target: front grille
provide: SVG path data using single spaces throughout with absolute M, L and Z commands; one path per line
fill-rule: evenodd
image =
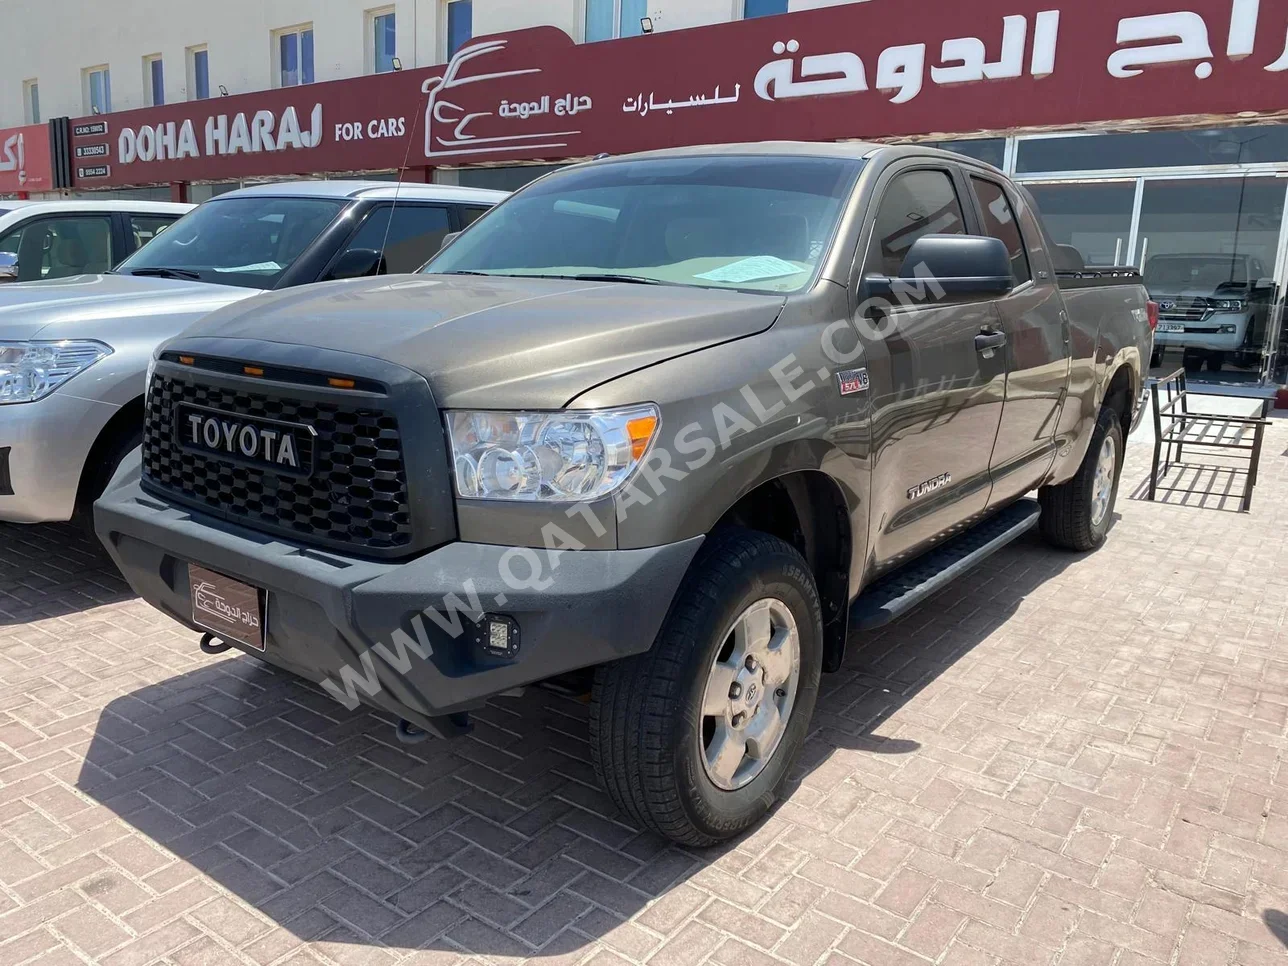
M 1171 303 L 1172 307 L 1168 308 L 1160 308 L 1160 320 L 1164 321 L 1193 322 L 1202 321 L 1210 317 L 1213 313 L 1208 299 L 1191 297 L 1172 300 L 1164 300 L 1164 304 Z
M 408 547 L 412 542 L 412 517 L 399 427 L 394 415 L 360 405 L 344 406 L 206 385 L 156 373 L 150 387 L 143 444 L 144 482 L 253 528 L 291 534 L 305 541 L 378 551 Z M 174 424 L 175 407 L 182 402 L 230 414 L 311 426 L 317 433 L 313 448 L 313 473 L 307 477 L 289 476 L 181 448 Z

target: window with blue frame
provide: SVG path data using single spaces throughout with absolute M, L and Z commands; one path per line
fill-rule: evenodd
M 788 0 L 744 0 L 744 19 L 787 13 L 788 9 Z
M 449 0 L 447 7 L 447 22 L 448 57 L 454 56 L 472 37 L 472 0 Z
M 279 44 L 279 87 L 297 86 L 314 82 L 313 28 L 309 26 L 283 31 L 278 34 Z
M 393 61 L 396 54 L 396 37 L 395 12 L 390 10 L 372 15 L 371 19 L 372 29 L 372 68 L 375 73 L 389 72 L 394 69 Z

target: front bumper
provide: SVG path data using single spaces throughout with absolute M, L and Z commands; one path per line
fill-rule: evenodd
M 330 681 L 345 692 L 344 681 L 374 680 L 375 687 L 350 686 L 346 696 L 390 712 L 439 735 L 456 731 L 447 717 L 479 707 L 491 696 L 562 673 L 641 653 L 650 648 L 702 537 L 647 550 L 565 551 L 553 572 L 543 552 L 455 541 L 403 564 L 358 560 L 284 542 L 151 497 L 139 487 L 137 473 L 121 474 L 95 507 L 97 534 L 134 590 L 168 615 L 192 628 L 187 569 L 190 561 L 267 591 L 266 652 L 238 648 L 318 684 Z M 519 625 L 519 651 L 511 660 L 491 656 L 471 640 L 469 618 L 459 616 L 467 633 L 454 637 L 431 620 L 418 621 L 432 644 L 427 660 L 410 655 L 410 670 L 397 670 L 382 654 L 398 653 L 395 631 L 419 638 L 411 619 L 428 608 L 443 613 L 448 594 L 468 603 L 472 589 L 483 612 L 508 616 Z M 542 562 L 541 589 L 529 580 L 533 558 Z M 504 578 L 505 569 L 527 587 Z
M 1249 322 L 1245 316 L 1239 315 L 1218 314 L 1199 322 L 1180 323 L 1186 326 L 1185 332 L 1167 332 L 1159 330 L 1155 332 L 1155 348 L 1195 348 L 1213 351 L 1235 351 L 1242 347 L 1246 339 Z M 1193 329 L 1216 329 L 1222 326 L 1235 326 L 1235 332 L 1198 332 Z M 1161 320 L 1160 325 L 1178 323 Z
M 94 442 L 117 408 L 107 403 L 83 399 L 56 391 L 38 402 L 0 405 L 0 450 L 7 449 L 8 486 L 0 488 L 0 521 L 20 523 L 62 522 L 71 518 L 86 457 Z

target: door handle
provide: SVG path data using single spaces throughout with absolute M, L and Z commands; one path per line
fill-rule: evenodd
M 1003 347 L 1007 344 L 1007 337 L 1005 333 L 1001 332 L 982 332 L 975 337 L 975 347 L 978 352 L 987 352 L 991 350 Z

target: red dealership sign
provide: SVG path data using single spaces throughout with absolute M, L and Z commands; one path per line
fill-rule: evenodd
M 31 125 L 18 128 L 0 129 L 0 193 L 11 193 L 53 190 L 49 134 L 45 125 Z
M 828 140 L 1074 124 L 1182 115 L 1278 112 L 1288 107 L 1288 0 L 1187 0 L 1183 12 L 1170 9 L 1178 0 L 930 0 L 897 6 L 888 1 L 840 6 L 583 46 L 552 26 L 473 40 L 443 66 L 128 112 L 73 123 L 78 180 L 107 185 L 574 157 L 698 143 L 776 139 Z

